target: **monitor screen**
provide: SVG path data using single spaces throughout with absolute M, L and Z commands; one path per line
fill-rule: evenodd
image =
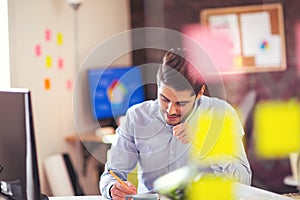
M 0 91 L 0 163 L 1 167 L 0 174 L 0 196 L 5 196 L 11 199 L 40 199 L 40 191 L 39 180 L 34 133 L 33 126 L 33 121 L 31 107 L 30 92 L 26 89 L 10 89 L 5 91 Z
M 88 71 L 88 77 L 89 91 L 90 95 L 93 114 L 94 118 L 98 120 L 118 117 L 126 114 L 128 108 L 133 105 L 144 101 L 145 97 L 142 79 L 141 70 L 139 67 L 131 66 L 129 67 L 117 67 L 90 69 Z

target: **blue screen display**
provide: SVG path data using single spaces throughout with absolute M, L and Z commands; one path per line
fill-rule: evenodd
M 99 68 L 95 69 L 88 69 L 88 78 L 89 90 L 94 118 L 98 120 L 103 119 L 112 118 L 120 116 L 125 115 L 128 108 L 133 105 L 144 101 L 145 99 L 142 77 L 141 71 L 139 67 L 132 66 L 128 67 L 120 67 L 116 68 L 114 67 L 103 69 Z

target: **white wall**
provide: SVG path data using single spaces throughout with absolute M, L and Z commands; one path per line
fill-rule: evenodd
M 38 155 L 40 171 L 41 187 L 43 193 L 50 194 L 47 182 L 42 167 L 43 160 L 49 155 L 61 152 L 80 152 L 74 149 L 74 145 L 68 143 L 64 140 L 65 136 L 72 134 L 76 134 L 73 116 L 73 110 L 72 105 L 73 99 L 73 90 L 66 88 L 66 81 L 69 80 L 75 81 L 76 71 L 74 55 L 74 17 L 75 11 L 69 6 L 65 0 L 9 0 L 9 20 L 10 40 L 11 66 L 11 83 L 12 87 L 24 87 L 28 88 L 32 91 L 32 95 Z M 130 29 L 130 23 L 129 0 L 84 0 L 78 11 L 78 42 L 79 46 L 78 53 L 78 60 L 81 64 L 88 54 L 95 46 L 109 37 L 122 31 Z M 93 194 L 98 192 L 97 185 L 89 186 L 89 183 L 81 183 L 87 194 Z M 118 59 L 119 64 L 130 64 L 130 55 Z M 56 61 L 58 57 L 64 58 L 64 68 L 60 70 L 57 66 Z M 50 78 L 51 82 L 51 89 L 47 91 L 44 87 L 44 78 Z M 62 33 L 63 37 L 63 45 L 58 45 L 56 41 L 56 33 Z M 45 62 L 45 56 L 52 56 L 52 66 L 47 68 Z M 45 40 L 44 33 L 47 29 L 51 30 L 52 35 L 50 41 Z M 35 47 L 38 43 L 41 47 L 41 56 L 35 55 Z M 80 163 L 76 160 L 74 164 L 79 165 Z M 87 112 L 82 116 L 89 118 L 91 116 L 84 116 Z M 130 38 L 128 38 L 128 44 L 130 44 Z M 76 158 L 81 157 L 78 154 Z
M 0 87 L 3 88 L 10 87 L 10 75 L 9 77 L 10 72 L 9 65 L 10 67 L 9 58 L 9 45 L 8 26 L 8 9 L 7 0 L 0 0 L 0 31 L 1 29 L 0 38 L 0 45 L 1 43 L 0 52 Z

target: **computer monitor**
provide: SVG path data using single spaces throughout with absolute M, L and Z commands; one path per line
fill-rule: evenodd
M 136 66 L 127 66 L 125 67 L 116 67 L 89 69 L 88 72 L 88 79 L 89 91 L 91 102 L 93 115 L 95 119 L 100 120 L 114 118 L 125 115 L 128 108 L 133 105 L 144 101 L 145 97 L 142 79 L 141 69 Z
M 1 167 L 0 174 L 0 199 L 9 199 L 32 200 L 47 199 L 46 195 L 41 195 L 40 188 L 36 149 L 32 113 L 30 94 L 29 90 L 25 89 L 14 89 L 13 88 L 6 90 L 0 90 L 0 163 Z

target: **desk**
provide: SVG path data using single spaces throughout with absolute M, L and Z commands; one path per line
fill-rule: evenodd
M 292 200 L 292 198 L 274 193 L 264 190 L 250 186 L 238 183 L 234 183 L 234 190 L 236 198 L 234 199 L 241 200 Z M 101 196 L 77 196 L 75 197 L 49 197 L 49 200 L 98 200 L 104 200 L 105 198 Z M 162 200 L 166 200 L 166 198 L 161 198 Z
M 105 198 L 101 196 L 62 196 L 58 197 L 49 197 L 49 200 L 105 200 Z
M 86 134 L 83 134 L 79 136 L 77 135 L 70 135 L 65 137 L 65 140 L 68 142 L 96 142 L 101 143 L 103 142 L 101 138 L 96 136 L 94 133 L 90 133 Z

